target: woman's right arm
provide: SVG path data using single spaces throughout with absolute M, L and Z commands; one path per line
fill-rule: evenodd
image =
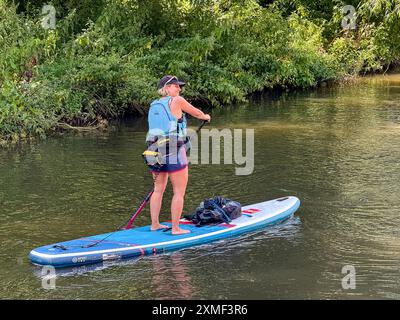
M 179 97 L 178 101 L 177 101 L 182 111 L 189 114 L 194 117 L 201 120 L 210 121 L 211 119 L 210 115 L 204 113 L 199 109 L 195 107 L 188 102 L 182 97 Z

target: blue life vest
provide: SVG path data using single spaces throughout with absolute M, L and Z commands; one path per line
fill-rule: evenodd
M 177 138 L 182 141 L 186 138 L 186 128 L 187 124 L 185 115 L 183 114 L 182 118 L 178 120 L 176 118 L 170 111 L 169 104 L 172 97 L 168 96 L 160 99 L 156 100 L 151 103 L 148 115 L 149 130 L 147 134 L 146 141 L 148 142 L 155 141 L 157 137 L 159 140 L 161 137 L 165 138 L 173 136 Z

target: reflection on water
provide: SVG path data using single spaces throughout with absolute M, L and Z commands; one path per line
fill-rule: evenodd
M 130 216 L 132 210 L 142 199 L 151 184 L 151 178 L 144 167 L 141 157 L 146 128 L 145 120 L 121 122 L 113 132 L 96 135 L 68 135 L 13 149 L 0 151 L 0 232 L 2 239 L 0 246 L 0 298 L 83 299 L 186 299 L 349 298 L 400 298 L 399 275 L 400 247 L 400 184 L 400 87 L 399 74 L 365 79 L 357 85 L 286 94 L 279 96 L 264 95 L 247 104 L 213 111 L 213 128 L 255 128 L 255 170 L 251 176 L 234 176 L 235 165 L 192 165 L 184 210 L 192 210 L 206 197 L 221 195 L 240 201 L 244 205 L 295 194 L 303 203 L 294 218 L 280 225 L 238 238 L 158 256 L 146 257 L 138 260 L 114 262 L 80 269 L 59 271 L 56 290 L 43 290 L 37 267 L 29 265 L 27 255 L 32 248 L 45 244 L 112 231 Z M 346 265 L 354 265 L 357 275 L 356 290 L 343 290 L 341 268 Z M 161 220 L 169 220 L 171 192 L 168 188 Z M 136 225 L 147 225 L 151 221 L 147 207 L 136 220 Z
M 147 298 L 166 299 L 191 299 L 193 294 L 192 283 L 188 268 L 185 264 L 185 258 L 183 254 L 179 252 L 174 252 L 176 253 L 159 255 L 152 257 L 145 257 L 148 261 L 146 273 L 146 280 L 149 289 L 152 293 L 152 296 Z M 142 258 L 133 258 L 119 261 L 111 261 L 90 265 L 86 265 L 75 267 L 55 269 L 50 275 L 55 279 L 56 290 L 62 276 L 71 278 L 81 276 L 111 268 L 125 268 L 128 273 L 130 268 L 141 262 Z M 49 282 L 49 272 L 43 272 L 43 267 L 37 266 L 33 266 L 33 272 L 40 282 Z M 99 298 L 101 297 L 90 296 L 93 298 Z M 138 279 L 141 276 L 137 275 Z
M 181 299 L 192 299 L 193 291 L 191 278 L 183 259 L 185 257 L 180 253 L 176 253 L 168 256 L 170 259 L 158 258 L 152 259 L 153 267 L 153 277 L 151 283 L 155 297 L 159 299 L 173 299 L 177 297 Z

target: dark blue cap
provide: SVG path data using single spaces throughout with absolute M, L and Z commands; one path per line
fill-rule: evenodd
M 167 85 L 172 84 L 177 84 L 182 87 L 183 86 L 185 85 L 185 82 L 182 81 L 177 78 L 176 76 L 167 75 L 163 77 L 162 77 L 160 81 L 159 80 L 158 88 L 160 89 Z

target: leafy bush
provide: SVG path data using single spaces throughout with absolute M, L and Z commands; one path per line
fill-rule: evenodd
M 362 72 L 379 70 L 400 59 L 399 4 L 396 0 L 364 0 L 352 1 L 358 12 L 357 31 L 343 31 L 341 25 L 343 1 L 317 3 L 310 0 L 281 0 L 276 2 L 249 0 L 181 0 L 177 1 L 161 0 L 89 0 L 17 1 L 17 5 L 5 0 L 0 1 L 0 140 L 13 140 L 33 136 L 43 136 L 63 122 L 82 125 L 93 123 L 100 117 L 110 118 L 133 112 L 143 113 L 157 94 L 155 89 L 159 78 L 165 74 L 173 74 L 186 80 L 185 96 L 190 99 L 209 100 L 214 106 L 246 100 L 249 94 L 275 87 L 310 87 L 329 79 L 337 79 Z M 57 29 L 47 31 L 41 27 L 41 6 L 50 3 L 57 8 Z

